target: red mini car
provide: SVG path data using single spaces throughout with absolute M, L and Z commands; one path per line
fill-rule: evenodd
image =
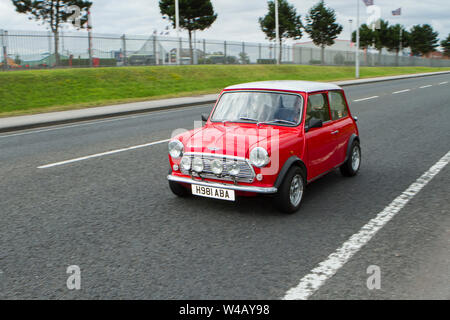
M 306 185 L 338 167 L 344 176 L 354 176 L 358 173 L 361 163 L 361 154 L 359 134 L 356 123 L 357 118 L 352 117 L 343 89 L 333 84 L 299 81 L 268 81 L 243 84 L 229 87 L 223 90 L 211 114 L 202 116 L 205 126 L 181 134 L 172 139 L 169 144 L 169 157 L 171 168 L 168 178 L 170 187 L 173 193 L 178 196 L 194 195 L 231 201 L 235 201 L 236 196 L 247 196 L 261 194 L 270 194 L 274 196 L 278 208 L 283 212 L 290 213 L 296 212 L 300 207 Z

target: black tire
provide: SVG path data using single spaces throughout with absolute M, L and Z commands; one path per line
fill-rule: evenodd
M 179 197 L 187 197 L 191 195 L 191 192 L 185 187 L 177 182 L 169 181 L 169 186 L 173 194 Z M 172 171 L 170 169 L 169 171 L 169 175 L 171 175 Z
M 343 176 L 349 177 L 353 177 L 357 175 L 359 171 L 361 164 L 361 150 L 360 145 L 358 141 L 354 141 L 350 150 L 350 153 L 347 160 L 340 168 L 340 170 Z M 356 148 L 359 155 L 359 159 L 358 164 L 356 167 L 355 165 L 353 156 L 355 151 Z
M 301 205 L 306 184 L 305 174 L 301 168 L 297 166 L 292 166 L 286 175 L 281 185 L 275 198 L 275 202 L 278 210 L 284 213 L 291 214 L 295 213 L 299 210 Z M 299 178 L 301 191 L 300 200 L 298 203 L 293 203 L 291 200 L 291 187 L 293 183 L 294 178 Z

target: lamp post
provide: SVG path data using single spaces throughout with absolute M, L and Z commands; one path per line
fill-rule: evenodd
M 180 50 L 180 46 L 179 29 L 179 0 L 175 0 L 175 17 L 176 25 L 177 43 L 177 54 L 176 61 L 177 59 L 177 64 L 181 64 Z
M 357 8 L 356 27 L 356 39 L 355 65 L 355 75 L 356 79 L 359 79 L 360 77 L 360 64 L 359 57 L 360 37 L 360 27 L 359 16 L 360 12 L 359 3 L 360 0 L 356 0 L 357 4 Z
M 280 56 L 279 51 L 280 53 L 281 48 L 278 48 L 280 36 L 279 33 L 279 21 L 278 4 L 278 0 L 275 0 L 275 19 L 276 37 L 276 42 L 275 46 L 276 50 L 275 51 L 277 55 L 277 63 L 279 66 L 280 62 Z

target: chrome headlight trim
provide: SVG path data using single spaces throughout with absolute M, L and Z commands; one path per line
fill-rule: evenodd
M 192 164 L 191 158 L 189 157 L 184 156 L 181 161 L 180 164 L 180 168 L 184 171 L 189 172 L 191 170 Z
M 215 160 L 213 160 L 210 165 L 213 173 L 219 176 L 223 173 L 224 170 L 223 161 L 219 159 Z
M 268 165 L 270 161 L 270 158 L 268 153 L 267 150 L 261 147 L 255 147 L 250 153 L 250 163 L 254 166 L 260 168 L 262 168 Z
M 178 159 L 182 157 L 184 152 L 184 145 L 178 140 L 176 139 L 169 142 L 168 147 L 170 156 L 174 159 Z
M 204 166 L 203 159 L 199 157 L 195 157 L 192 162 L 192 170 L 198 173 L 200 173 L 204 171 Z

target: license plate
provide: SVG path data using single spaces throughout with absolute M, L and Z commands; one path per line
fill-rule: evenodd
M 235 192 L 234 190 L 230 190 L 219 188 L 204 186 L 192 185 L 192 194 L 203 197 L 211 198 L 229 201 L 235 201 Z

